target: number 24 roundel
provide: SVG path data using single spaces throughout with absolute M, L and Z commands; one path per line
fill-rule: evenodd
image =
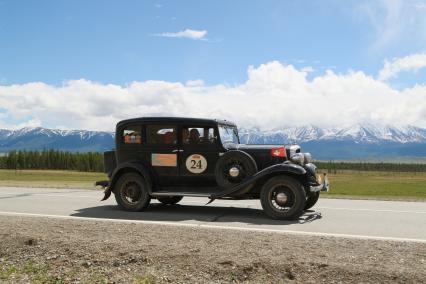
M 195 174 L 201 173 L 205 171 L 207 167 L 207 161 L 202 155 L 198 154 L 192 154 L 194 155 L 190 155 L 186 160 L 186 166 L 187 170 L 193 173 L 197 173 Z

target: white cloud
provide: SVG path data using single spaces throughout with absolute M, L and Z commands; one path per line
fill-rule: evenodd
M 402 43 L 414 45 L 417 44 L 423 44 L 426 37 L 426 31 L 424 27 L 426 24 L 426 18 L 424 14 L 424 9 L 426 2 L 422 0 L 378 0 L 376 1 L 360 1 L 356 10 L 356 14 L 363 22 L 366 18 L 372 26 L 375 37 L 372 47 L 373 50 L 380 51 L 396 43 Z
M 46 127 L 66 127 L 72 129 L 113 130 L 117 122 L 122 119 L 143 116 L 178 116 L 222 118 L 234 121 L 241 126 L 268 129 L 292 125 L 345 126 L 364 122 L 402 125 L 409 124 L 426 127 L 426 85 L 420 85 L 402 90 L 396 90 L 386 83 L 359 71 L 339 74 L 329 70 L 308 80 L 308 73 L 291 65 L 287 65 L 274 61 L 255 67 L 249 67 L 247 80 L 242 84 L 231 86 L 221 84 L 208 86 L 202 80 L 183 82 L 152 81 L 134 82 L 126 86 L 110 84 L 101 84 L 85 80 L 68 81 L 61 86 L 53 86 L 43 83 L 30 83 L 18 85 L 0 86 L 0 104 L 1 108 L 0 125 L 16 126 L 31 121 Z
M 379 73 L 379 79 L 383 81 L 393 78 L 397 77 L 400 72 L 409 71 L 414 71 L 414 72 L 418 70 L 426 67 L 426 53 L 421 53 L 417 54 L 410 55 L 402 58 L 394 58 L 393 60 L 389 61 L 386 60 L 383 69 Z
M 0 128 L 2 129 L 6 128 L 6 129 L 10 128 L 21 129 L 19 128 L 32 127 L 30 128 L 38 127 L 42 126 L 42 122 L 38 119 L 32 119 L 25 121 L 21 123 L 15 124 L 6 123 L 2 120 L 4 119 L 1 114 L 0 117 Z
M 186 29 L 181 31 L 175 32 L 168 32 L 157 34 L 156 35 L 161 37 L 180 38 L 185 38 L 195 40 L 203 40 L 207 39 L 204 37 L 207 35 L 207 31 L 205 30 L 198 30 Z

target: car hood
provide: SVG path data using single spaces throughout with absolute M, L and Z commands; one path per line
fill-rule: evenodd
M 245 150 L 254 151 L 263 151 L 267 150 L 270 151 L 271 149 L 284 146 L 285 145 L 258 145 L 240 144 L 229 144 L 228 146 L 227 144 L 227 149 L 232 150 L 238 150 L 247 151 Z

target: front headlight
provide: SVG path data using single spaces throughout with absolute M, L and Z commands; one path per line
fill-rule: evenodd
M 300 153 L 296 153 L 291 156 L 291 161 L 297 164 L 302 165 L 304 164 L 305 158 L 304 154 Z

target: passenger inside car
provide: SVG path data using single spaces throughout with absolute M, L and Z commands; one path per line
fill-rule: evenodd
M 200 134 L 198 130 L 194 128 L 195 129 L 191 129 L 189 135 L 189 140 L 190 144 L 198 144 L 200 141 Z

